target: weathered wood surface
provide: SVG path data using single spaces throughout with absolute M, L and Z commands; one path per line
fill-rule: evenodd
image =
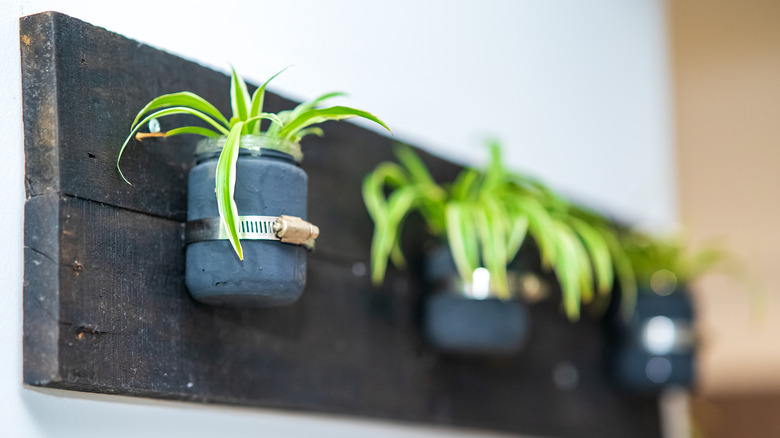
M 323 229 L 316 253 L 310 257 L 307 290 L 299 303 L 286 308 L 251 311 L 219 309 L 197 304 L 187 294 L 183 279 L 183 226 L 186 204 L 186 173 L 193 164 L 191 147 L 185 138 L 133 144 L 122 167 L 135 186 L 122 183 L 113 164 L 135 112 L 154 95 L 191 89 L 227 111 L 227 76 L 60 14 L 42 13 L 21 19 L 26 168 L 24 380 L 30 385 L 83 391 L 325 412 L 496 429 L 555 436 L 658 436 L 658 411 L 653 398 L 630 398 L 610 389 L 601 371 L 602 329 L 596 321 L 568 324 L 555 301 L 531 307 L 532 337 L 524 353 L 506 359 L 473 359 L 439 355 L 421 339 L 418 316 L 423 291 L 414 273 L 391 271 L 383 288 L 372 288 L 366 274 L 372 225 L 362 205 L 360 186 L 363 176 L 379 162 L 392 158 L 392 140 L 345 122 L 327 124 L 325 138 L 306 140 L 304 167 L 310 178 L 309 218 Z M 553 369 L 564 360 L 579 369 L 579 384 L 571 390 L 557 389 L 552 380 Z M 421 260 L 422 228 L 413 222 L 406 236 L 412 264 Z M 459 169 L 454 165 L 423 153 L 436 178 L 449 180 Z M 295 103 L 271 94 L 267 100 L 270 110 L 289 108 Z

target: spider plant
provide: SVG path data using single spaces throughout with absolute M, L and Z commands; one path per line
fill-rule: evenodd
M 681 234 L 655 235 L 635 230 L 630 230 L 620 235 L 620 242 L 636 276 L 639 287 L 644 291 L 652 291 L 660 295 L 668 295 L 682 289 L 678 286 L 687 285 L 708 273 L 719 273 L 737 281 L 739 287 L 743 288 L 749 295 L 751 312 L 758 321 L 765 317 L 767 294 L 766 288 L 750 269 L 738 258 L 715 242 L 709 242 L 696 248 L 692 247 Z
M 639 282 L 643 289 L 654 290 L 662 294 L 667 294 L 673 292 L 677 284 L 684 284 L 698 277 L 711 270 L 718 264 L 726 260 L 726 256 L 722 249 L 712 245 L 705 246 L 696 251 L 692 251 L 679 236 L 667 236 L 659 237 L 636 231 L 621 236 L 621 242 L 629 257 Z M 732 266 L 736 262 L 732 260 Z
M 443 186 L 436 183 L 421 160 L 409 148 L 401 147 L 396 150 L 400 164 L 389 162 L 382 163 L 364 179 L 363 196 L 367 209 L 375 224 L 371 255 L 372 281 L 382 283 L 389 258 L 398 268 L 405 265 L 399 242 L 404 219 L 413 211 L 420 211 L 431 235 L 447 239 L 460 277 L 468 285 L 473 271 L 483 265 L 491 274 L 491 285 L 499 297 L 506 299 L 510 297 L 506 266 L 515 258 L 528 234 L 532 236 L 539 248 L 543 265 L 554 270 L 562 289 L 564 308 L 571 321 L 579 318 L 580 303 L 590 301 L 594 294 L 594 280 L 599 293 L 609 293 L 613 285 L 613 263 L 627 280 L 631 279 L 630 265 L 626 270 L 625 259 L 614 255 L 623 256 L 606 220 L 594 221 L 582 210 L 576 209 L 537 181 L 508 171 L 503 167 L 500 145 L 491 143 L 490 162 L 485 170 L 465 168 L 450 185 Z
M 263 135 L 278 140 L 279 144 L 294 145 L 284 151 L 291 153 L 298 161 L 302 158 L 298 142 L 307 135 L 322 135 L 321 128 L 312 126 L 326 121 L 360 117 L 370 120 L 389 130 L 383 121 L 366 111 L 344 106 L 317 107 L 329 99 L 344 95 L 339 92 L 327 93 L 287 111 L 282 111 L 277 114 L 263 112 L 265 90 L 270 81 L 285 70 L 280 71 L 265 82 L 250 96 L 245 82 L 232 67 L 230 91 L 232 115 L 228 120 L 215 106 L 196 94 L 186 91 L 162 95 L 153 99 L 140 110 L 131 124 L 131 131 L 121 148 L 117 160 L 117 168 L 123 180 L 132 185 L 122 172 L 119 164 L 123 153 L 133 137 L 149 122 L 162 117 L 181 114 L 190 115 L 203 121 L 209 127 L 197 126 L 182 126 L 163 133 L 139 134 L 138 139 L 150 136 L 168 137 L 185 134 L 192 134 L 207 137 L 227 136 L 225 143 L 219 157 L 216 172 L 216 192 L 219 214 L 233 248 L 242 261 L 243 253 L 238 234 L 238 212 L 234 198 L 236 165 L 241 145 L 241 137 L 248 134 Z M 269 120 L 270 124 L 266 130 L 262 129 L 262 120 Z
M 612 291 L 615 279 L 619 282 L 623 298 L 622 307 L 623 316 L 628 319 L 635 306 L 637 289 L 636 276 L 630 255 L 626 251 L 619 237 L 627 232 L 613 222 L 594 211 L 565 199 L 537 181 L 522 175 L 516 175 L 517 184 L 537 196 L 550 212 L 560 237 L 557 253 L 556 274 L 563 288 L 572 289 L 580 294 L 583 302 L 588 303 L 594 299 L 594 291 L 604 298 Z

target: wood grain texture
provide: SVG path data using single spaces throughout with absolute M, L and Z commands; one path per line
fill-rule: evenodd
M 323 230 L 317 250 L 309 259 L 308 284 L 302 300 L 290 307 L 251 311 L 212 308 L 192 301 L 185 288 L 183 230 L 187 172 L 193 164 L 191 147 L 185 138 L 132 144 L 123 169 L 136 186 L 121 182 L 113 163 L 135 112 L 154 95 L 190 89 L 227 110 L 228 77 L 61 14 L 43 13 L 21 19 L 21 33 L 30 40 L 22 52 L 28 196 L 25 229 L 25 382 L 32 385 L 93 392 L 334 413 L 420 422 L 478 427 L 552 436 L 656 436 L 660 433 L 654 398 L 630 398 L 611 390 L 601 370 L 602 336 L 600 324 L 590 319 L 570 325 L 554 300 L 531 308 L 532 336 L 527 349 L 515 357 L 492 359 L 453 357 L 433 351 L 421 337 L 419 315 L 424 294 L 418 268 L 405 273 L 390 269 L 384 286 L 373 288 L 366 273 L 373 226 L 363 206 L 360 190 L 363 177 L 380 162 L 392 158 L 392 140 L 345 122 L 325 124 L 326 138 L 305 141 L 303 166 L 309 175 L 309 219 Z M 411 266 L 419 267 L 429 240 L 420 221 L 412 217 L 403 240 Z M 571 390 L 557 389 L 552 380 L 553 368 L 565 361 L 579 369 L 579 384 Z M 459 167 L 421 152 L 437 180 L 452 180 Z M 266 104 L 273 111 L 292 107 L 295 103 L 270 93 Z

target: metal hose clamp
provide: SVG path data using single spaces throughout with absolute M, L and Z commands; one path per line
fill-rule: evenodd
M 238 236 L 240 240 L 273 240 L 284 243 L 303 246 L 310 251 L 314 249 L 314 242 L 320 233 L 318 227 L 298 217 L 282 215 L 280 216 L 239 216 Z M 185 233 L 186 244 L 204 241 L 223 240 L 229 240 L 228 232 L 223 225 L 220 218 L 204 218 L 187 222 Z

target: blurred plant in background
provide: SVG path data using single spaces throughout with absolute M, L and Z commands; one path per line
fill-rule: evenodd
M 410 147 L 400 146 L 395 149 L 399 163 L 383 162 L 364 179 L 363 195 L 366 206 L 375 224 L 371 255 L 372 279 L 376 285 L 383 281 L 388 260 L 401 269 L 406 265 L 400 246 L 400 237 L 406 217 L 413 212 L 419 212 L 424 219 L 430 234 L 448 245 L 460 277 L 466 288 L 470 287 L 472 276 L 476 269 L 484 266 L 490 273 L 490 285 L 500 299 L 511 299 L 512 295 L 507 277 L 507 266 L 514 260 L 529 235 L 535 241 L 543 267 L 554 271 L 560 285 L 566 314 L 572 321 L 579 318 L 581 304 L 591 302 L 596 294 L 608 297 L 617 274 L 625 295 L 631 297 L 636 290 L 633 272 L 627 255 L 620 246 L 616 226 L 599 214 L 571 203 L 537 180 L 521 174 L 508 171 L 503 164 L 500 145 L 494 141 L 490 146 L 490 160 L 485 169 L 464 168 L 452 183 L 440 184 L 434 181 L 425 165 Z M 627 298 L 625 308 L 630 311 L 633 301 Z
M 735 280 L 749 293 L 753 315 L 758 318 L 762 317 L 765 308 L 766 290 L 744 264 L 741 260 L 731 254 L 720 244 L 711 242 L 696 248 L 689 244 L 682 233 L 662 235 L 654 235 L 632 229 L 620 234 L 620 243 L 629 259 L 640 290 L 653 292 L 663 296 L 681 291 L 704 275 L 710 273 L 720 273 Z

